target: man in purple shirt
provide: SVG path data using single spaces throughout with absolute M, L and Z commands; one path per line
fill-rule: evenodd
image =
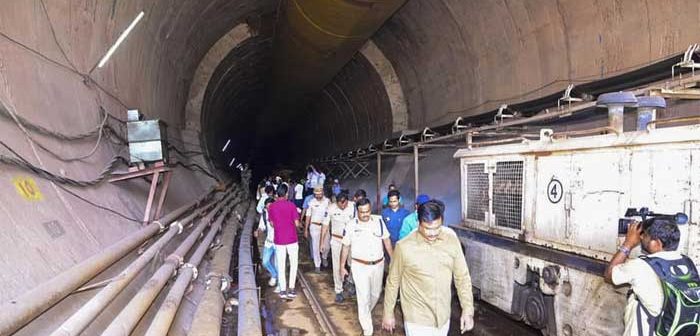
M 274 228 L 275 232 L 274 242 L 275 246 L 278 272 L 278 281 L 280 289 L 280 297 L 284 299 L 293 299 L 296 295 L 295 286 L 298 263 L 298 246 L 297 227 L 300 227 L 299 215 L 295 204 L 287 199 L 287 187 L 284 185 L 280 185 L 276 192 L 278 199 L 268 207 L 269 218 Z M 289 257 L 290 264 L 289 285 L 289 290 L 287 290 L 286 267 L 287 254 Z

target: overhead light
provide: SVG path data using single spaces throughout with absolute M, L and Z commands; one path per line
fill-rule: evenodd
M 225 152 L 230 143 L 230 139 L 228 139 L 225 145 L 222 149 L 222 150 L 220 151 Z
M 230 162 L 229 167 L 231 167 L 235 161 L 236 160 L 235 156 Z
M 143 17 L 145 13 L 141 11 L 127 28 L 118 38 L 114 44 L 110 48 L 98 64 L 98 68 L 102 68 L 113 54 L 120 45 L 126 38 L 136 25 Z

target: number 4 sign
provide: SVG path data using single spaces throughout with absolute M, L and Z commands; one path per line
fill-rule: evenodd
M 563 194 L 563 187 L 561 182 L 555 178 L 552 178 L 547 187 L 547 195 L 550 202 L 555 204 L 562 200 Z
M 39 201 L 43 199 L 43 196 L 35 181 L 31 178 L 22 176 L 18 177 L 15 177 L 12 181 L 19 195 L 23 197 L 26 201 Z

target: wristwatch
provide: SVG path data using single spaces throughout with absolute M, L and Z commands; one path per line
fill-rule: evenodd
M 621 245 L 618 249 L 618 250 L 627 256 L 629 256 L 631 251 L 631 250 L 623 245 Z

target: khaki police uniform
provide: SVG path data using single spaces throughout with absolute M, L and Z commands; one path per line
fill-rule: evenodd
M 327 260 L 330 247 L 330 236 L 323 242 L 321 242 L 322 223 L 327 213 L 328 208 L 330 204 L 330 200 L 324 196 L 320 201 L 314 198 L 309 202 L 309 206 L 307 210 L 307 214 L 310 218 L 311 225 L 310 223 L 309 231 L 311 238 L 311 250 L 315 268 L 321 267 L 321 258 Z M 325 247 L 323 255 L 321 257 L 320 248 L 320 244 L 323 243 Z
M 349 246 L 349 254 L 351 258 L 352 274 L 356 289 L 359 321 L 365 335 L 373 335 L 373 326 L 371 313 L 381 295 L 384 269 L 384 239 L 389 239 L 390 235 L 381 217 L 376 215 L 371 215 L 369 221 L 363 223 L 357 219 L 350 221 L 346 228 L 346 233 L 342 241 L 343 245 Z
M 334 290 L 337 295 L 343 292 L 343 280 L 340 276 L 340 258 L 342 247 L 342 241 L 344 237 L 347 224 L 355 218 L 355 209 L 348 204 L 345 209 L 341 209 L 335 204 L 331 204 L 328 209 L 327 214 L 323 222 L 323 226 L 330 226 L 328 230 L 330 238 L 331 255 L 333 267 Z M 350 258 L 348 262 L 349 265 Z

